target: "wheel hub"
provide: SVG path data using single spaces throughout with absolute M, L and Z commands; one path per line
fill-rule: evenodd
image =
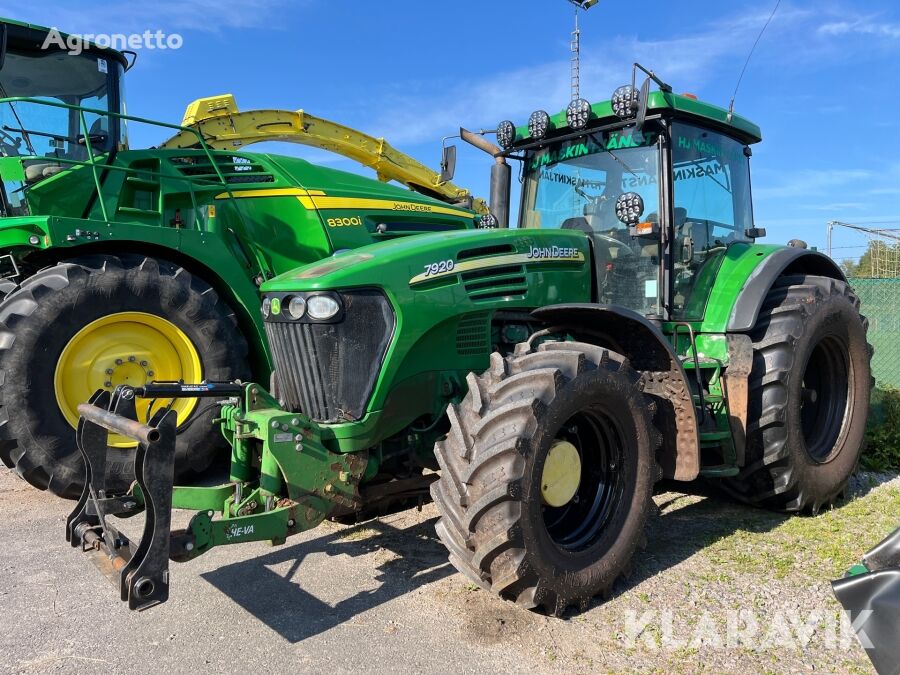
M 138 387 L 155 380 L 199 382 L 202 378 L 202 367 L 198 351 L 186 334 L 177 326 L 164 318 L 144 312 L 121 312 L 102 317 L 89 323 L 76 333 L 64 348 L 58 360 L 54 382 L 57 402 L 63 415 L 73 427 L 77 427 L 78 420 L 77 405 L 88 400 L 97 389 L 113 390 L 120 385 Z M 197 399 L 177 399 L 172 406 L 178 413 L 179 422 L 186 420 L 196 407 Z M 145 422 L 153 412 L 168 403 L 137 400 L 138 419 Z M 134 442 L 111 434 L 109 444 L 118 447 L 132 447 Z
M 572 443 L 562 440 L 556 440 L 551 447 L 544 464 L 541 481 L 541 491 L 542 501 L 547 505 L 553 507 L 560 507 L 570 502 L 576 494 L 581 480 L 581 460 L 577 449 Z

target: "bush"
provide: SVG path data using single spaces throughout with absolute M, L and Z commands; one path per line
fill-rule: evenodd
M 878 387 L 873 392 L 871 410 L 866 433 L 866 444 L 860 462 L 864 469 L 881 472 L 900 470 L 900 390 L 892 387 L 884 388 Z

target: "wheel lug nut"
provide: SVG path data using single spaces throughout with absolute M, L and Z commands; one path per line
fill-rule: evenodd
M 151 370 L 147 372 L 147 375 L 150 377 L 154 376 L 154 371 Z
M 143 368 L 144 367 L 148 366 L 148 362 L 146 360 L 142 360 L 141 362 L 140 360 L 140 364 Z
M 117 365 L 121 365 L 123 364 L 123 360 L 119 358 L 118 357 L 115 361 L 116 366 Z
M 104 383 L 104 387 L 109 388 L 111 388 L 112 384 L 112 382 L 111 381 L 107 381 Z
M 108 375 L 112 375 L 114 372 L 115 371 L 111 368 L 109 368 L 104 372 Z
M 136 361 L 136 357 L 132 355 L 133 356 L 129 356 L 128 359 L 129 362 L 134 362 Z

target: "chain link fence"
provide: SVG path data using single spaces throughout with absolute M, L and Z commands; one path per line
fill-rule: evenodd
M 861 302 L 861 311 L 869 320 L 868 340 L 874 346 L 875 352 L 872 361 L 872 369 L 877 385 L 882 388 L 900 389 L 900 229 L 892 223 L 885 223 L 860 225 L 831 220 L 828 224 L 828 254 L 839 261 Z
M 872 371 L 878 387 L 900 388 L 900 278 L 887 279 L 865 278 L 851 278 L 850 282 L 861 301 L 861 311 L 869 320 L 868 340 L 873 346 L 875 351 L 872 360 Z

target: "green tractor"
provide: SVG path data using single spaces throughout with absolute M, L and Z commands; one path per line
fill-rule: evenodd
M 829 258 L 802 246 L 758 245 L 752 210 L 749 160 L 760 129 L 742 117 L 681 94 L 650 74 L 644 87 L 624 86 L 605 102 L 574 101 L 557 116 L 535 111 L 525 128 L 503 121 L 496 130 L 501 149 L 463 132 L 495 157 L 491 202 L 502 209 L 508 196 L 509 159 L 523 162 L 519 228 L 435 233 L 362 247 L 289 272 L 263 284 L 262 314 L 276 369 L 270 388 L 246 383 L 151 384 L 100 392 L 80 408 L 79 442 L 92 478 L 66 527 L 69 542 L 92 552 L 132 608 L 144 609 L 168 598 L 168 560 L 187 561 L 216 546 L 258 540 L 280 542 L 329 518 L 363 518 L 414 504 L 430 493 L 440 514 L 436 527 L 454 565 L 474 583 L 521 606 L 559 614 L 609 588 L 628 565 L 643 535 L 657 481 L 715 479 L 728 493 L 751 504 L 787 512 L 816 512 L 838 500 L 858 460 L 871 387 L 865 318 L 841 271 Z M 205 396 L 223 403 L 218 420 L 232 449 L 230 482 L 216 487 L 172 487 L 174 411 L 159 410 L 146 426 L 133 421 L 134 400 Z M 135 487 L 123 495 L 103 488 L 107 432 L 138 438 Z M 132 543 L 118 520 L 146 510 L 143 535 Z M 196 510 L 187 528 L 170 531 L 171 508 Z
M 124 72 L 133 64 L 124 53 L 89 45 L 78 53 L 66 51 L 61 36 L 31 25 L 0 19 L 0 298 L 0 459 L 35 486 L 69 498 L 81 494 L 84 472 L 72 435 L 78 421 L 77 405 L 99 388 L 113 391 L 118 384 L 139 385 L 155 380 L 269 380 L 270 361 L 259 311 L 259 285 L 271 277 L 346 249 L 426 231 L 473 229 L 477 200 L 384 141 L 300 111 L 238 111 L 231 95 L 200 99 L 189 107 L 182 126 L 126 116 L 123 89 Z M 178 400 L 177 475 L 203 470 L 226 449 L 224 440 L 211 423 L 214 408 L 189 398 Z M 290 157 L 242 152 L 247 144 L 269 140 L 295 142 L 335 151 L 374 168 L 382 181 L 397 180 L 416 192 Z M 117 451 L 107 470 L 128 486 L 132 440 L 113 436 L 109 446 Z M 127 135 L 139 129 L 164 141 L 155 149 L 130 149 Z M 145 422 L 164 402 L 142 401 L 137 414 Z

